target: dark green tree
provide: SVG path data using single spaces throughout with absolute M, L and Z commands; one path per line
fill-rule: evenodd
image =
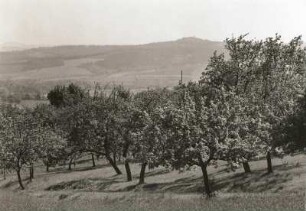
M 62 107 L 74 105 L 82 101 L 84 98 L 89 97 L 89 93 L 87 92 L 79 86 L 73 83 L 72 83 L 67 86 L 62 86 L 58 85 L 48 93 L 47 97 L 51 105 L 55 106 L 56 107 Z

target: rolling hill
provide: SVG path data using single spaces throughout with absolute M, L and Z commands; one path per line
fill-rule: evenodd
M 223 43 L 210 41 L 192 37 L 188 37 L 173 41 L 153 43 L 141 45 L 103 46 L 63 46 L 35 48 L 21 51 L 4 52 L 0 52 L 0 81 L 5 82 L 36 84 L 38 86 L 65 82 L 70 81 L 80 81 L 88 83 L 97 82 L 103 84 L 122 84 L 132 89 L 143 89 L 149 87 L 172 86 L 177 84 L 180 78 L 180 71 L 183 70 L 183 81 L 198 80 L 210 57 L 215 50 L 223 51 Z

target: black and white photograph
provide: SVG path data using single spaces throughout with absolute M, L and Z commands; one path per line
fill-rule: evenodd
M 306 42 L 306 0 L 0 0 L 0 211 L 194 211 L 306 211 Z

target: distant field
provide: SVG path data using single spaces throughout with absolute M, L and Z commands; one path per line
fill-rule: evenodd
M 47 104 L 50 102 L 46 100 L 23 100 L 20 102 L 20 106 L 21 105 L 28 108 L 32 108 L 40 104 Z
M 6 181 L 0 180 L 0 210 L 109 210 L 301 210 L 305 209 L 306 155 L 296 155 L 292 157 L 288 156 L 283 159 L 273 159 L 274 171 L 273 175 L 266 175 L 265 170 L 266 164 L 265 160 L 254 161 L 250 163 L 253 173 L 245 175 L 242 168 L 234 172 L 227 172 L 225 163 L 221 162 L 218 168 L 210 167 L 209 170 L 212 187 L 216 192 L 216 197 L 208 199 L 202 196 L 203 186 L 200 170 L 196 168 L 184 172 L 172 171 L 162 168 L 148 170 L 146 176 L 146 184 L 137 186 L 138 173 L 140 168 L 138 164 L 132 164 L 132 170 L 135 180 L 127 183 L 124 175 L 115 175 L 113 169 L 101 160 L 96 168 L 91 168 L 90 159 L 82 158 L 71 172 L 61 166 L 48 173 L 44 172 L 44 168 L 37 163 L 35 179 L 32 183 L 26 182 L 26 191 L 19 191 L 15 175 L 11 175 Z M 28 172 L 24 172 L 24 179 L 26 180 Z M 123 165 L 118 166 L 124 171 Z
M 0 52 L 0 88 L 1 86 L 1 81 L 11 81 L 15 83 L 23 83 L 31 81 L 31 85 L 35 84 L 39 87 L 49 84 L 60 83 L 64 81 L 82 81 L 90 84 L 97 82 L 103 85 L 110 84 L 121 84 L 131 89 L 143 89 L 149 87 L 167 87 L 177 85 L 181 77 L 181 71 L 183 71 L 183 78 L 184 82 L 199 80 L 201 74 L 205 69 L 210 57 L 215 50 L 223 51 L 223 42 L 215 42 L 193 38 L 185 38 L 176 41 L 130 46 L 66 46 L 39 48 L 22 51 L 10 52 Z

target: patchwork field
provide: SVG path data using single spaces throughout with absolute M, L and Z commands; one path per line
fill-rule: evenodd
M 149 87 L 161 87 L 177 85 L 181 77 L 181 71 L 183 71 L 183 81 L 198 80 L 199 79 L 207 64 L 210 57 L 215 50 L 223 51 L 223 43 L 204 40 L 196 38 L 184 38 L 179 40 L 166 42 L 154 43 L 144 45 L 118 46 L 65 46 L 37 48 L 23 51 L 5 52 L 0 52 L 0 82 L 11 81 L 15 83 L 25 83 L 31 81 L 31 85 L 35 84 L 39 87 L 48 85 L 53 86 L 55 82 L 79 81 L 86 82 L 90 84 L 97 82 L 104 85 L 111 84 L 121 84 L 131 89 L 143 89 Z

